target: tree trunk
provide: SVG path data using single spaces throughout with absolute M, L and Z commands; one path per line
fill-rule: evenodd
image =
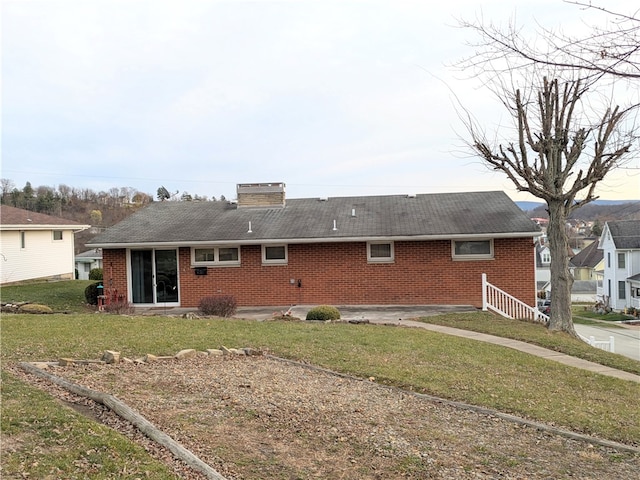
M 551 306 L 549 330 L 566 332 L 573 336 L 577 337 L 572 321 L 571 302 L 571 291 L 573 283 L 573 277 L 569 270 L 569 245 L 566 227 L 567 215 L 566 209 L 563 201 L 548 200 L 549 221 L 547 233 L 551 259 L 550 269 L 551 281 Z

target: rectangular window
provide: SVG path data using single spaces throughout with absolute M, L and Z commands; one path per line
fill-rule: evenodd
M 610 268 L 611 268 L 611 253 L 609 252 L 607 252 L 607 267 Z
M 55 241 L 59 241 L 63 240 L 63 232 L 60 230 L 54 230 L 53 233 L 53 240 Z
M 370 262 L 394 262 L 394 244 L 391 242 L 369 242 L 367 245 L 367 260 Z
M 618 297 L 621 301 L 622 300 L 626 299 L 626 282 L 624 281 L 619 281 L 618 284 Z
M 237 262 L 239 258 L 239 249 L 236 247 L 222 247 L 218 249 L 219 257 L 219 262 L 223 263 L 226 262 Z
M 493 240 L 454 240 L 452 243 L 452 255 L 455 260 L 465 260 L 490 259 L 494 257 L 493 244 Z
M 235 247 L 225 246 L 223 247 L 199 247 L 191 249 L 191 262 L 193 266 L 209 266 L 232 265 L 240 265 L 240 247 Z
M 625 253 L 618 253 L 617 258 L 618 263 L 618 267 L 619 269 L 623 269 L 626 268 L 626 257 Z
M 265 264 L 288 264 L 288 250 L 287 245 L 262 245 L 262 262 Z
M 21 249 L 25 249 L 26 247 L 26 232 L 22 231 L 20 233 L 20 247 Z

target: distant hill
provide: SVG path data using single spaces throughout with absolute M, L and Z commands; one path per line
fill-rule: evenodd
M 587 220 L 598 220 L 602 222 L 613 220 L 640 219 L 640 200 L 625 201 L 611 200 L 597 200 L 580 208 L 573 212 L 569 218 Z M 515 202 L 522 210 L 528 213 L 531 217 L 544 218 L 548 217 L 546 210 L 546 204 L 541 202 L 530 202 L 522 201 L 520 202 Z

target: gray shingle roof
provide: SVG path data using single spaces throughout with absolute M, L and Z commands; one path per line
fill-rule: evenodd
M 594 268 L 603 258 L 604 254 L 603 250 L 598 250 L 598 241 L 594 241 L 584 248 L 570 259 L 571 264 L 576 267 L 589 267 Z
M 155 202 L 97 236 L 87 245 L 104 246 L 154 244 L 179 244 L 215 242 L 230 242 L 243 244 L 285 241 L 337 241 L 351 239 L 430 237 L 439 238 L 473 236 L 536 236 L 540 228 L 525 215 L 504 192 L 476 192 L 472 193 L 423 194 L 410 197 L 405 195 L 338 197 L 321 200 L 316 198 L 288 199 L 285 207 L 271 208 L 239 208 L 227 202 Z
M 640 249 L 640 220 L 623 220 L 619 221 L 615 221 L 607 222 L 608 227 L 616 247 L 616 249 Z

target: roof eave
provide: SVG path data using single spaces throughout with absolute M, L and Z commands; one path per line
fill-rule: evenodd
M 33 230 L 31 231 L 40 230 L 69 230 L 80 231 L 85 230 L 91 228 L 91 225 L 86 225 L 76 224 L 72 225 L 62 224 L 14 224 L 8 225 L 4 224 L 1 229 L 4 231 L 24 231 Z
M 419 241 L 452 240 L 477 239 L 477 240 L 503 238 L 533 238 L 541 235 L 541 232 L 511 232 L 507 233 L 487 233 L 475 234 L 421 235 L 379 236 L 355 237 L 325 237 L 303 238 L 268 238 L 250 239 L 252 238 L 219 240 L 199 241 L 146 242 L 121 242 L 87 243 L 86 246 L 105 249 L 128 248 L 173 247 L 188 247 L 200 245 L 250 245 L 273 244 L 294 244 L 327 243 L 361 242 L 378 241 Z

